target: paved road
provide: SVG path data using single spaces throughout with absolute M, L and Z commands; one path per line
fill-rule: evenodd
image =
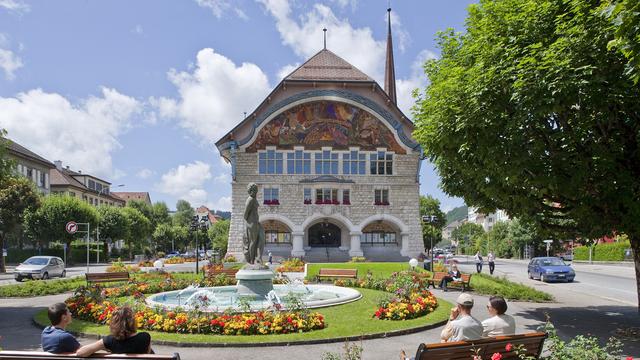
M 14 280 L 14 275 L 13 273 L 15 266 L 7 266 L 7 273 L 0 274 L 0 285 L 22 284 Z M 83 276 L 86 272 L 87 268 L 86 266 L 81 266 L 77 267 L 66 267 L 67 274 L 67 278 L 79 276 Z M 104 272 L 108 264 L 91 264 L 89 271 L 92 272 Z M 54 278 L 48 281 L 55 281 L 59 278 Z

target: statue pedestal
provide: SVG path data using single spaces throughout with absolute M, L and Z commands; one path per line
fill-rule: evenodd
M 250 269 L 241 269 L 236 274 L 236 278 L 238 281 L 236 286 L 238 295 L 245 296 L 256 296 L 264 298 L 273 288 L 273 279 L 275 278 L 275 274 L 270 269 L 258 269 L 254 270 Z

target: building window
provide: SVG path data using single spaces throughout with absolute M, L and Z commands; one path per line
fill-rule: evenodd
M 41 187 L 46 187 L 46 173 L 43 172 L 39 172 L 39 181 L 38 185 Z
M 69 192 L 69 196 L 71 197 L 75 197 L 77 195 L 73 192 Z
M 377 205 L 389 205 L 389 190 L 387 189 L 375 189 L 374 200 L 374 204 Z
M 96 184 L 94 180 L 90 179 L 88 181 L 88 188 L 94 190 L 96 189 Z
M 387 153 L 384 151 L 377 151 L 379 152 L 370 155 L 370 173 L 373 175 L 393 175 L 393 153 Z
M 312 189 L 309 188 L 305 188 L 303 191 L 304 195 L 304 204 L 312 204 Z
M 103 189 L 103 185 L 101 183 L 97 183 L 96 181 L 95 186 L 95 190 L 100 193 L 101 193 Z
M 396 233 L 390 232 L 372 232 L 368 233 L 363 233 L 361 237 L 361 244 L 377 246 L 393 245 L 397 245 L 397 240 Z
M 26 167 L 25 166 L 26 171 L 25 175 L 29 178 L 32 179 L 33 177 L 33 169 Z
M 338 189 L 322 188 L 324 189 L 316 189 L 316 204 L 328 204 L 339 205 L 340 203 L 338 197 Z
M 277 152 L 274 150 L 268 150 L 265 152 L 259 152 L 259 174 L 283 174 L 283 152 Z
M 305 152 L 301 150 L 295 150 L 297 151 L 287 153 L 287 174 L 311 174 L 311 153 Z
M 343 154 L 343 174 L 348 175 L 348 174 L 355 175 L 366 175 L 366 155 L 357 151 L 351 151 L 348 153 Z
M 316 174 L 321 175 L 338 175 L 338 154 L 332 152 L 328 150 L 323 150 L 325 151 L 315 153 L 315 166 Z
M 350 200 L 350 190 L 348 189 L 343 189 L 342 192 L 342 203 L 345 205 L 351 205 Z
M 264 188 L 263 191 L 264 198 L 263 203 L 266 205 L 279 205 L 279 189 L 277 188 Z
M 285 232 L 268 231 L 266 232 L 265 233 L 266 243 L 275 244 L 291 244 L 291 233 Z

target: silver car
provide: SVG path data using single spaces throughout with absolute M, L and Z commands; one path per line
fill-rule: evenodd
M 66 276 L 65 264 L 61 258 L 50 256 L 35 256 L 29 258 L 14 269 L 14 277 L 16 281 L 21 282 L 24 278 L 35 279 L 40 279 L 45 280 L 55 276 L 64 277 Z

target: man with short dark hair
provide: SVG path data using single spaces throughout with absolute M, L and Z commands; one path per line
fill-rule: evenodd
M 48 316 L 52 325 L 45 328 L 42 333 L 41 340 L 43 350 L 52 353 L 74 353 L 80 346 L 79 342 L 75 338 L 75 337 L 65 330 L 66 326 L 72 322 L 72 316 L 65 303 L 57 303 L 52 305 L 48 309 Z

